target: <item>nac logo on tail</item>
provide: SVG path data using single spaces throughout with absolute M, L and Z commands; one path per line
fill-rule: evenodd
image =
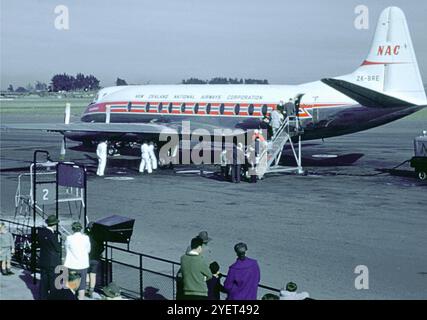
M 385 46 L 379 46 L 378 48 L 377 55 L 380 56 L 390 56 L 394 55 L 395 56 L 399 55 L 400 50 L 401 46 L 399 45 L 391 46 L 393 45 L 389 45 Z

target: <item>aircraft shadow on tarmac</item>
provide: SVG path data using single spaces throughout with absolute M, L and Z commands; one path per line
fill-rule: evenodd
M 357 161 L 365 155 L 362 153 L 351 153 L 340 155 L 309 155 L 302 158 L 302 167 L 330 167 L 351 166 Z M 173 168 L 167 167 L 160 168 L 156 170 L 156 174 L 171 174 L 183 173 L 184 177 L 187 169 L 188 175 L 192 175 L 196 174 L 208 179 L 219 181 L 228 181 L 219 172 L 219 166 L 209 166 L 202 168 L 206 171 L 202 174 L 200 166 L 184 166 L 178 165 Z M 116 157 L 114 156 L 108 158 L 108 164 L 107 173 L 110 175 L 120 174 L 137 175 L 140 163 L 140 159 L 137 155 L 133 156 L 124 155 Z M 97 157 L 86 153 L 83 158 L 72 160 L 78 164 L 83 165 L 87 168 L 89 175 L 95 175 L 97 168 L 98 161 Z M 400 170 L 393 168 L 377 168 L 376 170 L 381 173 L 387 173 L 393 176 L 397 176 L 409 178 L 416 178 L 416 173 L 412 170 Z M 296 166 L 295 158 L 288 152 L 281 157 L 280 165 L 287 166 Z M 13 172 L 22 171 L 24 172 L 29 170 L 30 161 L 27 161 L 29 166 L 17 166 L 0 169 L 0 172 Z M 69 148 L 75 151 L 85 151 L 90 153 L 94 152 L 93 148 L 81 145 Z

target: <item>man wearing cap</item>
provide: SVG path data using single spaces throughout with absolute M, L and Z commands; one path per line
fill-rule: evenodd
M 68 236 L 65 242 L 66 256 L 64 266 L 69 269 L 69 273 L 73 271 L 81 275 L 82 280 L 78 289 L 78 296 L 79 300 L 83 300 L 85 296 L 87 270 L 89 266 L 89 254 L 91 250 L 91 246 L 89 237 L 81 232 L 83 227 L 80 222 L 73 222 L 71 227 L 74 234 Z
M 257 291 L 260 278 L 260 271 L 259 266 L 256 260 L 246 257 L 247 245 L 244 243 L 237 243 L 234 248 L 237 256 L 236 262 L 230 266 L 227 277 L 224 284 L 224 287 L 228 294 L 227 300 L 257 300 Z
M 206 231 L 202 231 L 195 237 L 197 237 L 201 238 L 203 242 L 202 247 L 202 253 L 201 253 L 207 263 L 209 263 L 213 262 L 212 256 L 211 254 L 211 250 L 208 244 L 212 239 L 208 236 L 208 232 Z M 191 252 L 191 246 L 188 246 L 186 252 L 187 254 L 190 250 Z
M 196 237 L 191 240 L 191 250 L 181 257 L 181 268 L 183 283 L 183 287 L 184 299 L 189 300 L 206 300 L 208 296 L 208 289 L 206 281 L 213 277 L 208 265 L 201 255 L 203 248 L 203 241 L 200 237 Z
M 288 283 L 287 283 L 286 287 L 281 290 L 280 293 L 280 300 L 303 300 L 309 298 L 309 294 L 306 292 L 297 293 L 297 286 L 294 282 L 290 282 Z
M 38 228 L 37 231 L 37 241 L 40 248 L 40 257 L 39 261 L 40 273 L 40 294 L 39 298 L 43 300 L 47 299 L 50 291 L 54 289 L 55 273 L 55 268 L 59 265 L 61 265 L 61 255 L 62 249 L 59 235 L 55 229 L 55 227 L 59 222 L 55 215 L 50 215 L 45 221 L 48 227 Z

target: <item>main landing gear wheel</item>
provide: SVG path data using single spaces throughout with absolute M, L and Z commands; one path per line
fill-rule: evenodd
M 426 181 L 427 179 L 427 173 L 425 171 L 422 171 L 418 172 L 418 178 L 423 181 Z

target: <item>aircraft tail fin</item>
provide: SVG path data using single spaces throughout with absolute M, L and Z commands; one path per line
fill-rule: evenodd
M 427 100 L 414 49 L 404 13 L 400 8 L 394 7 L 387 7 L 381 14 L 377 26 L 371 49 L 367 57 L 359 68 L 351 74 L 336 78 L 397 98 L 397 99 L 407 101 L 418 105 L 426 104 Z

